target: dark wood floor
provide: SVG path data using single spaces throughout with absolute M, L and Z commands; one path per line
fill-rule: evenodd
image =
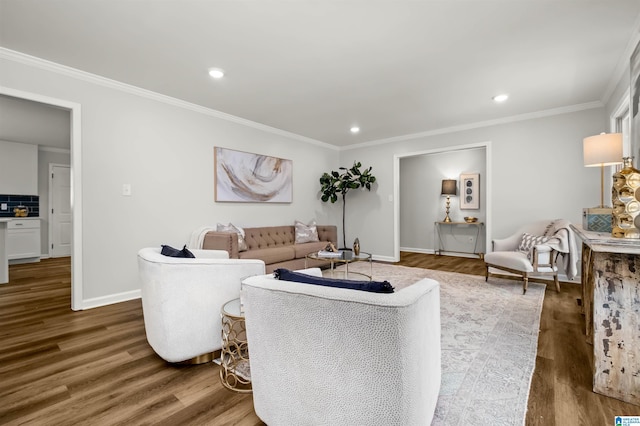
M 262 425 L 253 410 L 251 395 L 240 395 L 227 390 L 220 385 L 217 365 L 177 366 L 168 364 L 156 356 L 146 341 L 140 301 L 136 300 L 80 312 L 70 311 L 70 261 L 66 258 L 44 260 L 38 264 L 10 266 L 10 282 L 0 287 L 0 424 L 61 425 L 119 425 L 157 424 Z M 640 415 L 640 408 L 591 392 L 590 349 L 582 332 L 583 320 L 576 302 L 580 293 L 579 285 L 563 283 L 560 295 L 549 287 L 545 295 L 536 367 L 532 383 L 526 424 L 531 425 L 611 425 L 615 415 Z M 403 253 L 399 264 L 479 275 L 484 273 L 483 261 L 444 256 Z

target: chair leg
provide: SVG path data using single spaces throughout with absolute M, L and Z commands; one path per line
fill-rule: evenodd
M 489 267 L 486 263 L 485 265 L 485 282 L 488 282 L 489 272 Z
M 526 273 L 523 277 L 523 295 L 527 293 L 526 292 L 528 287 L 528 276 Z
M 560 286 L 559 281 L 557 273 L 555 276 L 554 274 L 554 281 L 556 288 L 556 290 L 559 294 L 560 290 Z

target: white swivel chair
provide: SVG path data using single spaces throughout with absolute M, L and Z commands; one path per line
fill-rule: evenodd
M 523 295 L 527 291 L 529 276 L 553 276 L 556 290 L 560 291 L 558 275 L 557 259 L 559 252 L 545 243 L 533 244 L 530 250 L 524 251 L 519 250 L 524 233 L 536 236 L 544 236 L 552 220 L 542 220 L 524 226 L 512 235 L 506 238 L 493 240 L 493 251 L 484 256 L 485 266 L 485 280 L 488 281 L 489 275 L 499 273 L 499 270 L 522 276 L 523 282 Z
M 243 280 L 243 297 L 255 412 L 268 426 L 314 425 L 430 425 L 433 416 L 441 383 L 440 308 L 439 283 L 427 278 L 390 295 L 277 280 L 271 275 L 253 277 Z M 320 269 L 313 269 L 316 276 Z
M 160 255 L 161 248 L 144 248 L 139 251 L 138 258 L 145 329 L 148 342 L 157 354 L 166 361 L 174 363 L 181 362 L 197 363 L 210 361 L 213 357 L 213 353 L 221 348 L 221 323 L 220 312 L 223 304 L 240 296 L 241 281 L 247 276 L 265 274 L 265 263 L 260 260 L 238 259 L 228 259 L 228 252 L 219 250 L 191 250 L 196 258 L 177 258 Z

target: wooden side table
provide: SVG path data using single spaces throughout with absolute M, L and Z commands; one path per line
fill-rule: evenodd
M 250 393 L 252 389 L 250 375 L 250 370 L 248 346 L 244 314 L 241 310 L 240 299 L 234 299 L 224 304 L 221 310 L 222 331 L 221 333 L 222 341 L 220 378 L 223 385 L 227 388 L 234 391 L 242 393 Z

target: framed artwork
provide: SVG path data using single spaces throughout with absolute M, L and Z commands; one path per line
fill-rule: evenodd
M 479 173 L 465 173 L 460 175 L 460 209 L 480 209 L 480 192 Z
M 630 99 L 631 103 L 630 108 L 630 134 L 631 148 L 630 155 L 637 159 L 640 158 L 640 115 L 639 111 L 640 97 L 640 43 L 638 43 L 633 52 L 630 59 Z
M 283 159 L 275 157 L 238 151 L 214 146 L 214 197 L 216 202 L 251 202 L 292 203 L 292 160 Z

